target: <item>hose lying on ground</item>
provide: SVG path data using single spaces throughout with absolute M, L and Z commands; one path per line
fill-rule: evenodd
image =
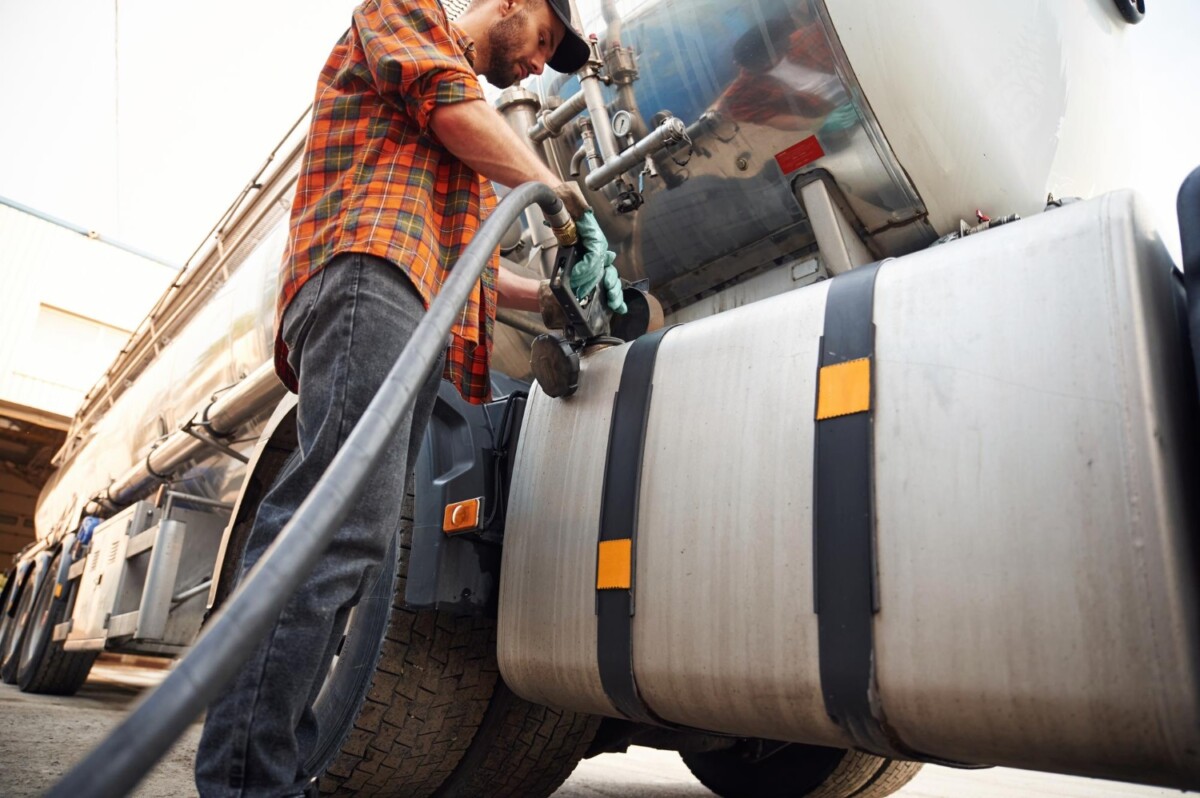
M 215 615 L 189 653 L 155 690 L 143 698 L 117 728 L 46 794 L 52 798 L 80 798 L 84 796 L 123 796 L 129 793 L 187 728 L 223 689 L 275 621 L 290 596 L 308 576 L 361 491 L 365 481 L 444 348 L 450 329 L 507 228 L 535 201 L 559 233 L 572 227 L 561 202 L 545 184 L 530 182 L 511 191 L 476 234 L 353 431 L 321 479 L 224 607 Z

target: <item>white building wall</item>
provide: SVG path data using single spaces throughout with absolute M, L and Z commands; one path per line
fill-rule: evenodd
M 72 416 L 86 393 L 109 366 L 129 336 L 177 274 L 178 269 L 20 208 L 0 203 L 0 400 L 68 417 Z

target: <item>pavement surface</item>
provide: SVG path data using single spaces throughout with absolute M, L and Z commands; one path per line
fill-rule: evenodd
M 104 658 L 96 664 L 87 683 L 74 698 L 22 694 L 15 686 L 0 684 L 0 796 L 7 798 L 40 795 L 113 727 L 144 688 L 158 684 L 165 671 Z M 999 768 L 970 772 L 927 765 L 913 781 L 895 795 L 901 798 L 1026 798 L 1033 795 L 1054 798 L 1146 798 L 1150 796 L 1180 796 L 1178 791 Z M 711 798 L 712 794 L 695 780 L 675 753 L 634 747 L 626 754 L 603 755 L 584 761 L 556 794 L 556 798 Z M 191 775 L 192 759 L 201 728 L 194 724 L 133 795 L 143 798 L 172 798 L 194 794 Z

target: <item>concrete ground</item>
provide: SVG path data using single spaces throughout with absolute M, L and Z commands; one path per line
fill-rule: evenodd
M 10 798 L 39 795 L 120 720 L 123 712 L 145 687 L 158 683 L 164 671 L 111 660 L 100 660 L 78 695 L 68 698 L 22 694 L 15 686 L 0 684 L 0 795 Z M 1025 798 L 1050 795 L 1054 798 L 1140 798 L 1181 795 L 1176 791 L 1005 769 L 965 771 L 928 766 L 896 796 L 907 798 Z M 556 794 L 556 798 L 711 798 L 712 794 L 694 779 L 675 753 L 635 747 L 625 754 L 600 756 L 584 761 Z M 194 794 L 191 777 L 192 756 L 199 737 L 199 726 L 195 724 L 134 793 L 141 798 L 172 798 Z

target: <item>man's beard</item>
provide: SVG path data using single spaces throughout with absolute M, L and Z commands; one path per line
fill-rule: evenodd
M 525 34 L 527 13 L 524 9 L 494 23 L 486 32 L 489 57 L 489 64 L 483 75 L 493 86 L 503 89 L 509 87 L 515 82 L 518 73 L 515 64 L 515 53 L 521 48 Z

